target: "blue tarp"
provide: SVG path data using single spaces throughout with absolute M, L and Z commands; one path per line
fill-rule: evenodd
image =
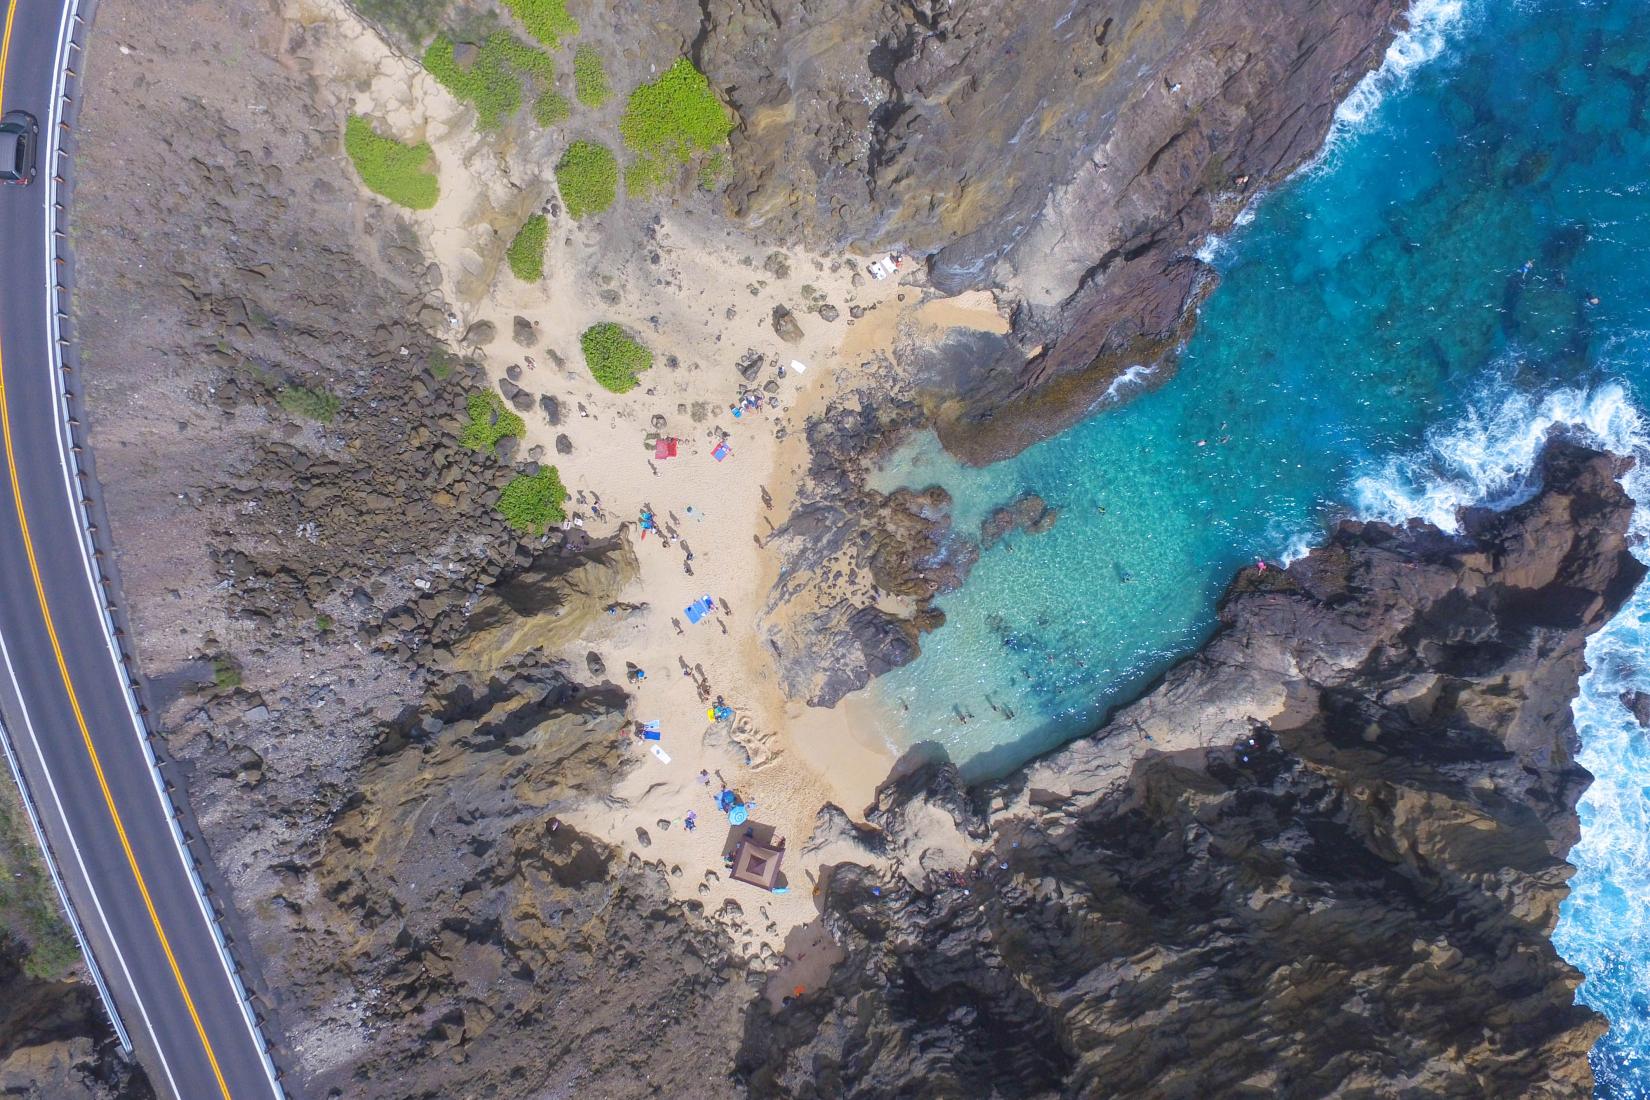
M 707 595 L 684 609 L 690 624 L 696 624 L 712 611 L 714 607 L 711 597 Z

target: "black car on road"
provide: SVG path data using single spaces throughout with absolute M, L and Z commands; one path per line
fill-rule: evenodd
M 13 109 L 0 118 L 0 182 L 25 185 L 32 181 L 37 173 L 37 152 L 39 132 L 39 121 L 27 111 Z

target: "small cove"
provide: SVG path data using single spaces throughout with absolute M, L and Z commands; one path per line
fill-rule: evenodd
M 1547 427 L 1563 422 L 1618 450 L 1643 450 L 1639 409 L 1650 394 L 1650 150 L 1650 8 L 1631 2 L 1432 5 L 1447 40 L 1430 29 L 1403 42 L 1388 73 L 1353 98 L 1320 162 L 1265 199 L 1234 234 L 1205 248 L 1222 277 L 1173 378 L 1137 380 L 1151 388 L 1007 462 L 978 471 L 959 467 L 926 438 L 902 450 L 883 473 L 883 486 L 943 484 L 954 496 L 957 528 L 972 535 L 992 509 L 1033 491 L 1061 513 L 1052 531 L 1011 537 L 984 554 L 965 587 L 940 599 L 948 623 L 924 639 L 924 656 L 872 685 L 872 697 L 898 718 L 908 743 L 938 741 L 974 778 L 996 774 L 1092 728 L 1209 636 L 1219 595 L 1237 567 L 1296 553 L 1343 515 L 1450 520 L 1457 504 L 1517 496 Z M 1582 804 L 1584 838 L 1571 857 L 1580 869 L 1555 942 L 1589 977 L 1581 995 L 1613 1021 L 1594 1054 L 1600 1097 L 1650 1097 L 1650 1010 L 1639 991 L 1650 985 L 1650 878 L 1645 869 L 1650 750 L 1616 694 L 1650 680 L 1639 668 L 1650 627 L 1650 602 L 1642 592 L 1592 646 L 1594 668 L 1576 708 L 1586 764 L 1600 777 Z

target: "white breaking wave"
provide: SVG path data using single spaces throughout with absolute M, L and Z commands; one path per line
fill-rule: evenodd
M 1623 703 L 1623 693 L 1650 692 L 1650 584 L 1641 585 L 1618 614 L 1587 642 L 1587 666 L 1572 708 L 1581 747 L 1578 760 L 1595 778 L 1578 805 L 1582 836 L 1568 857 L 1576 869 L 1552 939 L 1561 955 L 1586 975 L 1577 998 L 1607 1016 L 1611 1032 L 1593 1048 L 1592 1060 L 1601 1096 L 1642 1097 L 1650 1072 L 1650 1020 L 1639 1001 L 1650 980 L 1650 836 L 1650 737 Z M 1536 490 L 1532 472 L 1542 446 L 1555 430 L 1569 432 L 1592 445 L 1639 460 L 1622 481 L 1635 503 L 1628 546 L 1650 565 L 1650 425 L 1618 383 L 1595 387 L 1564 389 L 1539 397 L 1508 393 L 1505 386 L 1451 428 L 1433 434 L 1421 452 L 1388 462 L 1379 474 L 1355 480 L 1352 500 L 1362 516 L 1396 522 L 1418 516 L 1448 530 L 1456 530 L 1458 509 L 1472 503 L 1506 507 Z
M 1469 411 L 1462 422 L 1446 430 L 1430 433 L 1422 451 L 1388 460 L 1379 472 L 1354 479 L 1351 496 L 1354 509 L 1362 517 L 1396 523 L 1419 517 L 1450 533 L 1459 530 L 1458 511 L 1473 504 L 1504 508 L 1527 498 L 1535 489 L 1531 474 L 1542 447 L 1555 428 L 1570 431 L 1593 445 L 1624 455 L 1641 454 L 1647 444 L 1645 420 L 1620 384 L 1609 383 L 1593 389 L 1562 389 L 1540 397 L 1519 393 L 1506 394 Z
M 1120 400 L 1122 395 L 1145 384 L 1146 380 L 1156 372 L 1156 367 L 1134 364 L 1118 376 L 1107 386 L 1100 399 L 1101 403 Z
M 1449 35 L 1464 18 L 1467 0 L 1415 0 L 1408 12 L 1406 29 L 1393 38 L 1379 67 L 1365 75 L 1336 109 L 1329 130 L 1319 151 L 1295 173 L 1313 172 L 1326 163 L 1339 140 L 1364 129 L 1382 101 L 1405 86 L 1415 70 L 1442 55 L 1449 43 Z M 1215 267 L 1231 253 L 1229 235 L 1253 221 L 1256 208 L 1268 193 L 1258 190 L 1246 203 L 1226 233 L 1207 235 L 1192 254 L 1200 261 Z
M 1362 79 L 1336 109 L 1329 139 L 1330 144 L 1342 133 L 1364 127 L 1379 106 L 1389 95 L 1405 86 L 1415 70 L 1439 57 L 1448 46 L 1449 36 L 1465 15 L 1465 0 L 1416 0 L 1408 12 L 1406 29 L 1391 41 L 1381 64 Z

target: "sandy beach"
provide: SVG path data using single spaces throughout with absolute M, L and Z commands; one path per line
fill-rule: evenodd
M 644 676 L 628 683 L 634 723 L 658 723 L 659 741 L 627 738 L 637 761 L 608 798 L 563 815 L 565 820 L 663 868 L 678 894 L 718 916 L 751 954 L 780 953 L 789 934 L 815 920 L 816 865 L 800 851 L 828 802 L 859 819 L 898 754 L 887 717 L 855 695 L 825 711 L 785 697 L 756 624 L 779 570 L 762 541 L 786 516 L 809 459 L 802 429 L 845 386 L 891 364 L 896 341 L 936 337 L 953 326 L 1005 332 L 1007 322 L 986 292 L 942 300 L 910 283 L 911 265 L 884 280 L 869 277 L 869 257 L 772 250 L 730 230 L 705 199 L 621 204 L 591 224 L 553 217 L 542 282 L 522 284 L 501 261 L 505 243 L 527 213 L 552 209 L 553 191 L 531 149 L 502 152 L 476 135 L 470 111 L 332 0 L 294 0 L 299 17 L 326 40 L 340 83 L 339 108 L 379 118 L 404 140 L 426 140 L 434 151 L 443 193 L 433 210 L 406 215 L 440 269 L 450 312 L 442 337 L 530 394 L 556 397 L 561 421 L 554 427 L 536 407 L 526 410 L 522 457 L 555 465 L 570 492 L 568 521 L 595 537 L 622 535 L 637 553 L 639 574 L 615 600 L 639 610 L 599 619 L 555 657 L 583 677 L 592 652 L 615 683 L 637 668 Z M 595 385 L 579 350 L 579 333 L 599 321 L 617 321 L 651 349 L 655 362 L 634 391 L 618 396 Z M 723 859 L 747 828 L 785 840 L 784 893 L 729 881 Z M 715 806 L 724 785 L 748 804 L 749 824 L 735 828 Z M 776 305 L 793 311 L 801 337 L 783 340 L 773 320 Z M 688 623 L 687 606 L 708 594 L 716 610 L 696 625 Z M 753 383 L 741 376 L 737 365 L 754 351 L 765 361 Z M 732 415 L 742 389 L 759 391 L 761 406 Z M 677 456 L 656 459 L 653 440 L 675 438 Z M 707 712 L 718 697 L 733 714 L 717 722 Z M 644 534 L 637 520 L 647 510 L 661 529 Z M 711 453 L 724 439 L 730 451 L 720 462 Z M 491 325 L 486 341 L 463 339 Z M 521 318 L 533 331 L 520 343 Z

